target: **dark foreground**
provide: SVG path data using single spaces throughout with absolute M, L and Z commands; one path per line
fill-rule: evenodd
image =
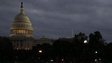
M 74 37 L 70 38 L 61 38 L 53 41 L 52 44 L 46 43 L 41 44 L 37 44 L 34 46 L 33 46 L 32 50 L 17 50 L 13 49 L 12 43 L 10 42 L 9 38 L 5 37 L 0 37 L 0 63 L 112 63 L 112 43 L 108 43 L 103 39 L 101 34 L 97 30 L 97 32 L 92 33 L 88 36 L 87 36 L 83 33 L 76 34 Z

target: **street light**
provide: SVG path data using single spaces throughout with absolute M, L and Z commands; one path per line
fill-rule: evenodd
M 95 51 L 95 55 L 96 54 L 99 52 Z
M 65 59 L 61 59 L 63 63 L 64 60 Z
M 95 63 L 96 62 L 99 60 L 95 59 Z
M 55 60 L 52 59 L 49 61 L 53 62 Z
M 41 53 L 44 51 L 40 50 L 37 52 Z
M 84 40 L 84 44 L 88 43 L 88 41 L 86 40 Z

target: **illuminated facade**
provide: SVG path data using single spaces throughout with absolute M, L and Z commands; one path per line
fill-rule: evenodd
M 31 22 L 27 15 L 25 15 L 23 4 L 21 1 L 20 13 L 15 17 L 15 18 L 12 24 L 10 31 L 10 36 L 14 49 L 21 50 L 31 50 L 33 45 L 33 39 L 32 34 L 33 36 L 32 32 L 33 34 L 33 30 Z

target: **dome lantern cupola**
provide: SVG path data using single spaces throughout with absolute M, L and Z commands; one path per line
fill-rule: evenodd
M 24 14 L 24 11 L 23 2 L 21 2 L 20 11 L 21 14 Z

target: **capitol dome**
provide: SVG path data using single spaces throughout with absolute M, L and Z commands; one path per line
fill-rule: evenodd
M 33 45 L 33 35 L 32 37 L 33 33 L 33 30 L 31 22 L 28 16 L 25 14 L 23 6 L 23 2 L 21 2 L 21 5 L 19 14 L 16 15 L 12 24 L 10 31 L 10 39 L 12 43 L 14 49 L 19 50 L 31 50 Z
M 32 26 L 31 22 L 28 16 L 25 14 L 23 6 L 23 3 L 21 3 L 20 12 L 19 14 L 15 16 L 13 23 L 12 23 L 10 36 L 32 36 L 33 29 Z

